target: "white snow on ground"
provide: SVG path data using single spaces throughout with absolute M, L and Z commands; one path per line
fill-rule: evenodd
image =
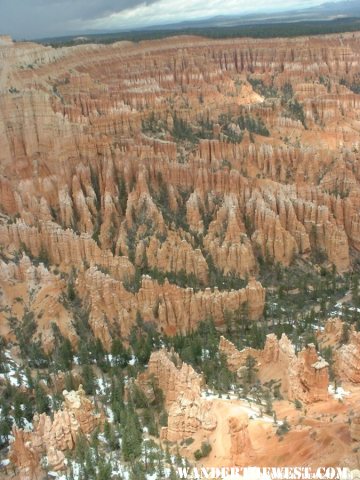
M 4 366 L 6 372 L 0 374 L 0 380 L 9 380 L 11 385 L 17 387 L 22 386 L 28 387 L 28 382 L 27 378 L 22 369 L 15 361 L 7 349 L 4 354 L 8 361 Z
M 112 469 L 110 478 L 114 478 L 118 477 L 124 480 L 129 480 L 130 476 L 129 472 L 130 466 L 128 465 L 124 465 L 120 459 L 111 453 L 106 455 L 106 459 L 111 465 Z M 80 476 L 80 465 L 73 461 L 71 463 L 73 472 L 73 476 L 74 480 L 79 480 Z M 50 478 L 58 480 L 68 480 L 68 477 L 62 472 L 50 472 L 49 474 Z M 158 450 L 156 449 L 145 440 L 145 443 L 148 443 L 146 454 L 145 453 L 145 449 L 143 446 L 143 453 L 140 459 L 144 462 L 147 454 L 148 456 L 150 452 Z M 158 472 L 156 471 L 153 473 L 148 473 L 146 476 L 147 480 L 158 480 Z M 169 477 L 170 473 L 170 469 L 164 465 L 164 470 L 165 478 Z M 106 443 L 105 439 L 103 435 L 99 435 L 99 440 Z M 172 461 L 175 462 L 175 457 L 172 457 Z
M 78 480 L 79 479 L 80 469 L 80 465 L 75 462 L 72 462 L 73 472 L 74 475 L 73 476 L 74 480 Z M 57 476 L 52 477 L 55 478 L 58 480 L 68 480 L 67 475 L 59 473 L 53 472 L 51 472 Z
M 265 422 L 270 423 L 275 423 L 274 418 L 270 416 L 265 414 L 261 415 L 260 410 L 261 406 L 251 406 L 251 401 L 255 400 L 249 398 L 245 401 L 250 400 L 250 406 L 244 404 L 245 400 L 239 398 L 235 393 L 231 391 L 227 394 L 221 394 L 221 396 L 210 391 L 202 391 L 201 397 L 207 400 L 221 399 L 222 400 L 237 400 L 242 403 L 241 407 L 244 411 L 244 413 L 247 413 L 249 418 L 256 419 L 260 419 Z M 282 421 L 278 420 L 276 425 L 282 425 Z
M 335 388 L 334 385 L 329 385 L 328 390 L 329 394 L 333 396 L 336 399 L 341 400 L 346 396 L 350 395 L 350 392 L 346 391 L 341 387 L 337 387 L 335 392 Z
M 132 357 L 129 362 L 129 365 L 134 366 L 137 360 L 135 356 L 132 356 Z
M 341 303 L 336 303 L 333 309 L 330 313 L 330 316 L 340 316 L 338 317 L 344 316 L 344 309 L 348 311 L 349 312 L 355 312 L 360 313 L 360 308 Z
M 24 424 L 23 429 L 24 431 L 29 432 L 33 431 L 33 426 L 32 422 L 28 421 L 24 416 L 23 419 L 22 418 Z
M 13 386 L 28 386 L 28 381 L 21 366 L 18 365 L 11 356 L 10 352 L 6 351 L 5 354 L 7 361 L 3 367 L 3 373 L 0 374 L 0 379 L 9 380 Z M 111 478 L 118 476 L 124 480 L 129 480 L 130 476 L 128 466 L 123 465 L 121 460 L 114 458 L 111 454 L 106 456 L 108 461 L 111 462 L 112 470 Z M 109 382 L 101 377 L 96 380 L 96 389 L 98 394 L 105 394 L 109 387 Z M 62 472 L 49 471 L 47 476 L 54 480 L 68 480 L 68 477 Z M 74 480 L 79 480 L 80 476 L 80 465 L 72 461 L 73 476 Z M 24 431 L 33 431 L 33 424 L 24 417 L 22 417 Z M 113 423 L 114 419 L 113 412 L 109 406 L 105 406 L 105 410 L 109 421 Z M 146 475 L 147 480 L 157 480 L 157 472 Z M 0 463 L 0 467 L 4 467 L 10 464 L 9 459 L 3 459 Z M 132 366 L 136 363 L 137 359 L 133 356 L 129 362 Z M 98 439 L 102 442 L 106 442 L 104 435 L 100 434 Z M 168 477 L 171 472 L 165 466 L 164 471 Z M 75 356 L 74 361 L 77 365 L 79 362 L 79 358 Z M 9 435 L 10 444 L 14 441 L 14 437 Z M 143 432 L 147 433 L 148 429 L 144 426 Z M 145 461 L 145 453 L 143 452 L 142 460 Z M 113 360 L 111 355 L 109 355 L 109 362 Z M 21 405 L 21 409 L 24 410 L 24 405 Z M 153 449 L 151 446 L 147 453 Z M 119 441 L 121 448 L 121 437 Z M 14 419 L 11 417 L 14 423 Z M 0 415 L 1 417 L 1 408 Z
M 352 311 L 360 312 L 360 308 L 354 307 L 349 307 L 348 310 L 354 312 Z
M 0 374 L 0 379 L 3 380 L 9 380 L 12 386 L 18 387 L 22 385 L 24 386 L 28 386 L 27 378 L 24 374 L 17 371 L 10 367 L 6 374 Z
M 96 393 L 101 395 L 105 395 L 108 388 L 108 384 L 105 380 L 104 378 L 100 377 L 97 380 L 97 384 Z
M 242 406 L 243 410 L 247 413 L 249 418 L 257 419 L 261 419 L 263 421 L 267 423 L 275 423 L 273 417 L 263 414 L 261 417 L 261 414 L 259 410 L 252 407 Z M 277 421 L 277 424 L 281 425 L 282 423 L 281 421 Z
M 109 422 L 112 423 L 114 422 L 114 415 L 112 410 L 109 406 L 105 406 L 106 414 Z

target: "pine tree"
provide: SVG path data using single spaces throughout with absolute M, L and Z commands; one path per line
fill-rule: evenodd
M 35 404 L 37 413 L 41 414 L 42 413 L 49 413 L 50 409 L 50 402 L 48 397 L 39 383 L 38 382 L 35 386 L 34 390 L 35 396 Z
M 179 446 L 177 442 L 176 447 L 175 462 L 177 466 L 181 466 L 183 465 L 183 461 L 181 455 L 180 456 Z
M 117 440 L 113 426 L 107 421 L 105 421 L 104 426 L 104 435 L 109 447 L 112 451 L 117 449 L 119 445 Z
M 85 392 L 89 395 L 93 395 L 95 392 L 95 376 L 92 367 L 89 365 L 84 365 L 82 369 L 82 377 L 83 385 Z
M 267 389 L 265 390 L 265 394 L 264 396 L 266 405 L 265 412 L 266 414 L 271 415 L 272 415 L 273 411 L 272 397 L 271 392 Z
M 24 426 L 23 414 L 22 409 L 22 401 L 21 396 L 17 394 L 14 399 L 14 411 L 13 416 L 16 424 L 19 428 L 23 428 Z
M 81 342 L 78 351 L 79 363 L 82 365 L 86 365 L 90 363 L 90 354 L 88 344 L 87 346 L 86 342 Z
M 144 423 L 147 428 L 150 435 L 158 437 L 159 434 L 154 415 L 153 410 L 150 408 L 145 408 L 143 414 L 143 419 Z
M 25 369 L 25 374 L 27 381 L 29 390 L 34 388 L 34 383 L 31 375 L 31 371 L 27 366 Z
M 157 457 L 157 478 L 161 479 L 164 478 L 164 468 L 162 456 L 160 450 Z
M 119 179 L 118 185 L 118 194 L 119 202 L 123 215 L 125 214 L 126 210 L 128 196 L 126 186 L 125 180 L 123 176 L 122 175 Z
M 341 345 L 346 344 L 349 342 L 350 336 L 350 327 L 348 323 L 344 322 L 342 328 L 342 332 L 340 341 Z
M 121 340 L 119 339 L 114 339 L 113 341 L 111 350 L 112 360 L 113 365 L 116 365 L 122 367 L 120 368 L 125 368 L 128 364 L 131 358 L 131 356 L 129 352 L 124 346 Z
M 231 312 L 229 310 L 225 310 L 224 315 L 224 320 L 226 327 L 226 332 L 231 338 L 232 332 L 232 321 L 233 321 Z
M 95 460 L 97 464 L 99 457 L 99 446 L 100 442 L 99 437 L 99 427 L 96 427 L 91 434 L 90 440 L 90 444 L 95 456 Z
M 104 459 L 102 459 L 99 464 L 98 468 L 98 472 L 96 478 L 96 480 L 110 480 L 112 477 L 112 468 L 111 463 L 108 462 Z
M 11 417 L 2 413 L 0 417 L 0 447 L 8 443 L 10 432 L 11 434 L 12 425 L 12 421 Z
M 250 355 L 248 355 L 246 359 L 245 366 L 246 367 L 245 378 L 247 385 L 252 385 L 255 381 L 257 369 L 256 366 L 256 360 Z
M 84 434 L 80 433 L 77 437 L 75 444 L 75 455 L 80 464 L 84 464 L 86 459 L 86 453 L 88 449 L 88 443 L 86 438 Z
M 274 424 L 277 424 L 277 415 L 275 411 L 273 411 L 273 418 Z
M 169 480 L 177 480 L 178 478 L 178 476 L 173 466 L 174 465 L 171 465 L 170 470 Z
M 86 478 L 90 478 L 96 474 L 96 471 L 94 461 L 91 450 L 90 448 L 86 448 L 85 455 L 84 471 Z
M 140 456 L 141 452 L 142 438 L 141 428 L 140 430 L 137 417 L 135 413 L 131 408 L 127 408 L 126 414 L 126 418 L 122 438 L 122 448 L 123 456 L 125 461 L 133 460 Z
M 75 385 L 75 381 L 73 376 L 71 372 L 66 372 L 64 380 L 65 388 L 67 391 L 71 391 L 76 389 Z
M 142 463 L 138 461 L 137 461 L 133 463 L 130 473 L 130 480 L 146 480 L 146 473 L 144 469 L 144 467 Z

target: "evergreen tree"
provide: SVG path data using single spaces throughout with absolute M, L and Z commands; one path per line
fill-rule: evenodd
M 107 356 L 101 340 L 97 338 L 93 345 L 91 349 L 93 353 L 93 356 L 98 367 L 102 369 L 103 370 L 107 370 L 107 362 L 106 360 Z
M 157 478 L 161 479 L 164 478 L 165 475 L 164 470 L 164 466 L 162 456 L 160 451 L 159 450 L 157 457 Z
M 86 448 L 84 456 L 85 457 L 84 462 L 84 472 L 86 476 L 86 478 L 91 478 L 96 474 L 95 463 L 93 457 L 92 452 L 90 448 Z
M 130 480 L 146 480 L 146 473 L 143 464 L 139 461 L 135 461 L 132 465 L 130 473 Z
M 122 367 L 120 368 L 125 368 L 128 364 L 131 358 L 131 356 L 129 352 L 124 346 L 121 340 L 119 339 L 114 339 L 112 345 L 111 350 L 112 360 L 112 364 L 115 365 Z
M 148 430 L 149 434 L 153 436 L 158 437 L 159 434 L 155 419 L 154 413 L 152 408 L 145 408 L 143 414 L 143 419 L 144 423 Z
M 178 476 L 172 464 L 170 467 L 170 471 L 169 480 L 177 480 L 178 478 Z
M 128 197 L 125 180 L 123 176 L 122 175 L 119 179 L 118 188 L 118 194 L 119 202 L 121 209 L 122 213 L 125 214 L 126 210 Z
M 86 342 L 81 342 L 78 351 L 79 362 L 81 365 L 85 365 L 90 363 L 90 354 L 88 346 Z
M 342 328 L 342 332 L 340 342 L 342 345 L 348 343 L 350 338 L 350 327 L 348 323 L 344 322 Z
M 42 413 L 49 413 L 50 411 L 50 401 L 44 390 L 38 382 L 35 386 L 34 390 L 35 396 L 35 406 L 37 413 L 41 414 Z
M 135 407 L 138 408 L 147 408 L 149 405 L 148 399 L 144 393 L 137 385 L 133 385 L 133 387 L 131 391 L 131 397 Z
M 22 408 L 22 401 L 21 396 L 17 394 L 14 399 L 14 411 L 13 416 L 17 427 L 22 428 L 24 427 L 23 413 Z
M 95 394 L 95 389 L 96 385 L 95 380 L 95 376 L 92 367 L 89 365 L 84 365 L 82 369 L 82 378 L 84 390 L 86 394 L 91 395 Z
M 256 362 L 255 358 L 250 355 L 248 355 L 246 359 L 245 366 L 246 367 L 245 374 L 245 382 L 249 385 L 253 385 L 255 381 L 256 377 L 257 368 L 256 367 Z
M 74 378 L 71 372 L 71 371 L 65 374 L 64 382 L 65 386 L 65 388 L 67 391 L 71 391 L 76 389 L 75 382 Z
M 69 339 L 64 337 L 61 333 L 59 327 L 54 323 L 52 323 L 52 330 L 55 342 L 53 354 L 52 355 L 56 370 L 68 371 L 71 367 L 73 359 L 73 352 L 71 343 Z
M 100 442 L 99 437 L 99 427 L 96 427 L 91 434 L 90 440 L 90 444 L 95 456 L 95 461 L 98 462 L 99 456 L 99 446 Z
M 33 389 L 34 387 L 34 383 L 32 378 L 31 371 L 27 366 L 25 369 L 25 374 L 27 381 L 29 389 Z
M 107 462 L 105 459 L 101 459 L 101 460 L 98 466 L 98 472 L 96 478 L 96 480 L 111 480 L 112 476 L 112 468 L 111 463 Z
M 352 277 L 351 286 L 352 300 L 355 306 L 358 307 L 359 305 L 359 279 L 357 274 L 354 274 Z
M 107 421 L 105 421 L 104 426 L 104 435 L 107 442 L 111 450 L 116 450 L 119 446 L 113 426 Z
M 276 432 L 278 436 L 286 435 L 284 434 L 288 433 L 291 427 L 286 417 L 285 418 L 282 423 L 278 428 Z
M 0 416 L 0 447 L 1 447 L 9 442 L 9 436 L 11 432 L 12 426 L 12 422 L 13 424 L 11 417 L 6 414 L 2 412 Z
M 265 409 L 265 413 L 269 415 L 272 415 L 273 411 L 272 396 L 270 390 L 266 389 L 264 395 L 266 407 Z
M 75 444 L 75 455 L 80 464 L 84 465 L 85 463 L 86 457 L 86 453 L 88 449 L 88 443 L 86 438 L 84 434 L 80 433 L 77 437 Z
M 123 457 L 125 461 L 133 460 L 139 457 L 141 453 L 142 437 L 142 433 L 139 427 L 137 418 L 135 412 L 131 408 L 127 408 L 125 424 L 123 429 L 122 442 L 122 449 Z
M 230 311 L 229 310 L 225 310 L 224 315 L 224 320 L 226 327 L 226 334 L 230 337 L 231 337 L 233 328 L 232 327 L 233 317 Z

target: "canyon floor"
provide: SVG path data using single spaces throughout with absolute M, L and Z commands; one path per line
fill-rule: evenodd
M 48 478 L 85 480 L 177 478 L 178 466 L 308 466 L 360 468 L 360 32 L 309 37 L 261 39 L 216 39 L 186 36 L 150 41 L 89 44 L 57 48 L 0 38 L 0 477 L 27 480 Z

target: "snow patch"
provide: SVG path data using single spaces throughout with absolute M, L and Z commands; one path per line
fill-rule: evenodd
M 350 395 L 350 393 L 349 391 L 345 391 L 342 387 L 337 387 L 335 391 L 335 389 L 334 385 L 329 385 L 328 390 L 329 394 L 333 396 L 334 398 L 339 400 L 343 400 L 343 398 Z

